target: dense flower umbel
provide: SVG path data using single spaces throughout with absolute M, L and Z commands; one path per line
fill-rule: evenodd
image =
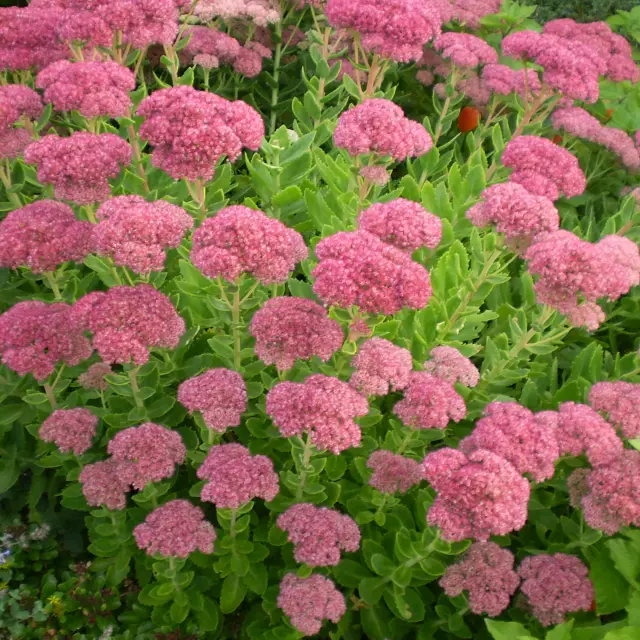
M 82 262 L 92 249 L 92 225 L 87 222 L 78 221 L 71 207 L 62 203 L 47 199 L 35 201 L 28 205 L 10 212 L 0 223 L 0 266 L 7 268 L 28 267 L 35 273 L 46 271 L 54 271 L 59 265 L 68 261 Z
M 477 450 L 467 456 L 460 450 L 445 448 L 428 454 L 423 463 L 424 475 L 438 494 L 427 515 L 429 525 L 441 527 L 443 539 L 452 540 L 461 540 L 465 538 L 488 540 L 491 535 L 504 535 L 522 528 L 527 520 L 527 512 L 530 493 L 530 485 L 507 460 L 489 451 Z
M 178 499 L 166 503 L 152 511 L 143 522 L 135 527 L 133 533 L 137 546 L 152 556 L 158 554 L 165 557 L 175 557 L 186 558 L 191 553 L 197 550 L 208 555 L 213 552 L 216 536 L 214 528 L 209 522 L 205 520 L 203 511 L 186 500 Z
M 146 119 L 140 127 L 140 136 L 153 144 L 152 163 L 176 179 L 211 179 L 215 172 L 216 165 L 223 155 L 232 162 L 236 160 L 244 147 L 254 150 L 258 149 L 264 135 L 264 124 L 261 117 L 252 107 L 241 101 L 229 101 L 209 92 L 199 91 L 186 85 L 157 91 L 142 101 L 136 113 Z
M 193 218 L 181 208 L 163 200 L 148 202 L 138 195 L 113 197 L 102 204 L 95 215 L 99 222 L 94 229 L 94 239 L 96 251 L 99 255 L 111 256 L 117 266 L 127 266 L 137 273 L 145 273 L 163 270 L 167 248 L 177 248 L 186 232 L 193 226 Z
M 7 158 L 13 158 L 21 154 L 28 145 L 32 142 L 32 138 L 26 129 L 10 127 L 0 130 L 0 159 Z
M 267 412 L 284 437 L 301 436 L 304 431 L 308 432 L 314 445 L 321 450 L 328 450 L 336 454 L 348 448 L 358 446 L 361 438 L 360 426 L 354 422 L 354 418 L 368 414 L 368 401 L 342 380 L 318 374 L 307 377 L 303 383 L 283 382 L 276 385 L 267 393 L 266 406 Z
M 480 20 L 487 15 L 498 13 L 502 4 L 502 0 L 452 0 L 453 19 L 469 27 L 476 28 L 481 26 Z
M 193 245 L 191 256 L 193 263 L 205 275 L 212 278 L 221 277 L 232 282 L 243 273 L 248 273 L 264 284 L 284 282 L 295 267 L 296 263 L 307 258 L 308 250 L 301 235 L 278 221 L 267 216 L 262 212 L 240 205 L 233 205 L 220 210 L 215 217 L 206 219 L 193 235 Z
M 60 409 L 53 412 L 42 424 L 39 431 L 40 438 L 46 442 L 54 442 L 56 446 L 61 452 L 66 453 L 73 451 L 74 455 L 81 455 L 91 447 L 92 440 L 95 435 L 98 419 L 90 410 L 83 408 Z
M 300 578 L 294 573 L 287 573 L 280 584 L 280 590 L 277 600 L 277 605 L 290 619 L 292 626 L 306 636 L 314 635 L 320 632 L 324 618 L 334 622 L 338 623 L 346 611 L 345 597 L 336 589 L 335 585 L 330 579 L 318 574 L 311 575 L 307 578 Z
M 0 85 L 0 137 L 3 132 L 3 130 L 13 125 L 23 116 L 29 119 L 34 120 L 38 119 L 42 113 L 43 108 L 40 96 L 32 89 L 24 85 L 14 84 Z
M 450 60 L 455 66 L 470 68 L 475 67 L 481 64 L 494 64 L 498 62 L 498 54 L 489 44 L 480 38 L 470 34 L 454 32 L 448 32 L 439 36 L 434 43 L 434 48 L 439 51 L 442 57 Z
M 374 203 L 359 215 L 358 222 L 359 228 L 404 251 L 411 252 L 423 246 L 432 249 L 439 245 L 442 234 L 442 221 L 436 216 L 428 212 L 421 204 L 402 198 L 398 198 L 384 203 Z
M 279 492 L 279 480 L 271 460 L 263 455 L 252 456 L 248 448 L 236 443 L 211 446 L 207 456 L 197 472 L 197 478 L 208 480 L 201 493 L 201 500 L 215 504 L 217 508 L 228 508 L 235 509 L 257 497 L 270 502 Z
M 265 26 L 270 23 L 274 23 L 280 21 L 280 12 L 278 9 L 278 3 L 273 0 L 201 0 L 196 4 L 194 12 L 202 21 L 207 22 L 211 21 L 215 17 L 220 17 L 226 20 L 234 18 L 248 19 L 253 21 L 256 25 Z
M 215 431 L 221 433 L 228 427 L 240 426 L 241 416 L 247 408 L 247 395 L 244 380 L 238 372 L 223 368 L 218 368 L 209 370 L 199 375 L 182 382 L 178 388 L 177 398 L 190 412 L 201 411 L 206 426 Z
M 466 416 L 466 406 L 464 400 L 455 390 L 451 383 L 425 371 L 411 373 L 408 386 L 404 389 L 404 398 L 395 405 L 394 412 L 406 426 L 418 429 L 445 429 L 451 420 L 458 422 Z
M 419 123 L 406 118 L 402 109 L 391 101 L 384 99 L 369 99 L 342 113 L 334 132 L 334 142 L 337 147 L 344 148 L 352 155 L 371 153 L 381 156 L 390 156 L 400 162 L 408 157 L 420 156 L 429 151 L 432 146 L 432 140 L 425 128 Z
M 93 345 L 105 362 L 145 364 L 149 358 L 149 349 L 153 347 L 166 348 L 175 348 L 185 330 L 185 323 L 177 313 L 168 297 L 147 284 L 141 284 L 134 287 L 120 286 L 114 287 L 105 292 L 91 292 L 74 304 L 74 312 L 81 325 L 87 328 L 93 335 Z
M 288 538 L 295 546 L 294 555 L 296 562 L 315 567 L 320 566 L 335 566 L 341 561 L 341 551 L 352 552 L 357 551 L 360 545 L 360 531 L 353 519 L 334 510 L 324 507 L 315 507 L 311 503 L 294 504 L 278 517 L 277 526 L 288 533 Z
M 592 408 L 607 415 L 610 422 L 619 428 L 625 437 L 631 439 L 640 438 L 640 384 L 621 381 L 614 382 L 600 382 L 593 385 L 589 394 L 588 401 Z
M 452 384 L 458 382 L 467 387 L 475 387 L 479 381 L 480 375 L 478 370 L 471 360 L 462 355 L 458 350 L 452 347 L 443 345 L 433 348 L 430 353 L 430 359 L 425 362 L 423 366 L 425 371 Z
M 255 350 L 259 358 L 268 365 L 273 364 L 281 371 L 291 369 L 297 359 L 307 360 L 315 355 L 326 362 L 342 346 L 344 335 L 341 325 L 329 317 L 326 309 L 313 300 L 288 296 L 269 299 L 253 316 L 250 327 L 251 334 L 256 340 Z
M 564 623 L 567 613 L 572 613 L 580 610 L 587 611 L 591 608 L 594 596 L 593 587 L 588 575 L 590 570 L 581 560 L 574 556 L 559 553 L 554 555 L 544 554 L 526 557 L 518 567 L 518 574 L 522 580 L 521 591 L 526 595 L 533 614 L 544 627 Z
M 126 493 L 132 489 L 127 477 L 128 473 L 129 463 L 109 458 L 109 459 L 84 466 L 78 478 L 79 482 L 83 485 L 82 490 L 87 503 L 91 506 L 104 506 L 112 510 L 120 510 L 126 507 Z
M 48 304 L 38 301 L 25 301 L 16 304 L 0 316 L 0 352 L 3 364 L 23 376 L 30 373 L 40 382 L 52 374 L 58 362 L 73 366 L 90 357 L 92 350 L 91 345 L 83 333 L 83 325 L 78 322 L 70 306 L 62 303 Z
M 73 133 L 70 137 L 62 138 L 53 134 L 45 136 L 25 149 L 24 156 L 26 163 L 38 164 L 38 180 L 45 184 L 52 184 L 57 198 L 74 202 L 82 205 L 105 200 L 111 196 L 108 178 L 114 178 L 120 173 L 120 165 L 128 165 L 131 160 L 131 146 L 117 135 L 108 133 L 94 134 L 81 131 Z
M 471 612 L 479 615 L 485 613 L 491 617 L 497 616 L 509 606 L 510 599 L 521 581 L 514 569 L 514 555 L 507 549 L 503 549 L 492 541 L 473 543 L 461 561 L 449 566 L 439 583 L 449 597 L 457 597 L 467 590 Z
M 395 314 L 405 307 L 418 310 L 427 304 L 432 292 L 428 271 L 420 264 L 411 260 L 410 256 L 389 244 L 383 242 L 373 235 L 364 231 L 341 232 L 323 239 L 316 245 L 315 252 L 319 262 L 311 274 L 315 281 L 312 289 L 326 304 L 343 306 L 358 305 L 361 310 L 372 313 Z
M 112 372 L 112 369 L 110 365 L 101 361 L 90 366 L 87 370 L 78 377 L 78 382 L 81 387 L 88 389 L 96 389 L 103 391 L 108 388 L 108 384 L 104 377 Z
M 538 73 L 532 69 L 525 69 L 515 70 L 505 65 L 499 64 L 488 64 L 482 68 L 482 81 L 488 90 L 495 94 L 506 95 L 515 92 L 521 97 L 527 100 L 531 100 L 532 96 L 538 94 L 541 88 L 541 84 Z
M 423 478 L 422 467 L 420 463 L 410 458 L 405 457 L 386 450 L 377 450 L 370 455 L 366 463 L 368 468 L 372 469 L 373 473 L 368 483 L 382 493 L 392 494 L 397 492 L 404 493 L 421 482 Z

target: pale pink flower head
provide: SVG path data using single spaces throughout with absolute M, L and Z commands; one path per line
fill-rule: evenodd
M 589 569 L 580 559 L 574 556 L 559 553 L 554 555 L 544 554 L 526 557 L 521 563 L 518 569 L 518 574 L 522 580 L 520 589 L 527 598 L 531 611 L 544 627 L 564 623 L 567 613 L 590 610 L 594 597 L 593 586 L 589 577 Z
M 82 486 L 83 495 L 90 506 L 103 506 L 111 510 L 120 510 L 126 507 L 126 493 L 132 489 L 127 477 L 128 464 L 109 457 L 109 459 L 84 466 L 78 478 Z
M 194 12 L 204 22 L 209 22 L 215 17 L 219 17 L 224 20 L 237 19 L 250 20 L 259 26 L 265 27 L 269 24 L 278 22 L 281 18 L 278 3 L 273 0 L 200 0 L 196 6 Z
M 173 557 L 186 558 L 191 553 L 197 550 L 205 554 L 211 554 L 214 549 L 214 541 L 216 537 L 214 527 L 205 518 L 203 511 L 186 500 L 177 499 L 166 503 L 155 509 L 146 517 L 144 521 L 133 529 L 133 533 L 137 546 L 151 556 L 158 555 L 165 557 Z
M 455 66 L 466 68 L 472 68 L 482 64 L 494 64 L 498 62 L 498 54 L 489 44 L 480 38 L 471 34 L 455 32 L 447 32 L 439 36 L 434 43 L 434 48 L 439 51 L 442 57 L 450 60 Z
M 71 207 L 63 203 L 45 199 L 35 201 L 28 205 L 10 212 L 0 223 L 0 267 L 8 268 L 29 267 L 33 273 L 41 273 L 45 271 L 55 271 L 58 266 L 69 261 L 82 262 L 92 249 L 92 225 L 87 222 L 78 221 Z
M 481 26 L 481 19 L 487 15 L 499 13 L 503 0 L 452 0 L 453 19 L 460 23 L 472 28 L 477 28 Z
M 54 442 L 57 448 L 63 453 L 72 452 L 79 456 L 86 452 L 91 446 L 93 437 L 95 436 L 98 419 L 92 412 L 84 408 L 76 408 L 74 409 L 63 409 L 55 410 L 42 424 L 39 431 L 40 438 L 46 442 Z
M 538 94 L 541 88 L 541 84 L 538 73 L 534 70 L 529 68 L 525 69 L 515 70 L 505 65 L 499 64 L 488 64 L 483 67 L 482 74 L 482 80 L 485 85 L 491 92 L 502 95 L 507 95 L 514 92 L 524 99 L 531 99 L 531 97 Z
M 318 507 L 308 503 L 300 503 L 290 507 L 277 518 L 277 526 L 288 533 L 288 540 L 294 544 L 294 556 L 297 563 L 304 563 L 312 567 L 325 566 L 335 566 L 341 561 L 341 551 L 354 552 L 358 550 L 360 545 L 360 530 L 353 519 L 334 510 L 324 507 Z
M 277 600 L 277 605 L 290 619 L 292 626 L 301 633 L 307 636 L 314 635 L 320 632 L 324 619 L 328 619 L 337 624 L 346 612 L 346 605 L 344 597 L 336 588 L 334 583 L 330 579 L 316 573 L 306 578 L 300 578 L 294 573 L 287 573 L 280 584 L 280 590 Z
M 464 400 L 455 390 L 450 382 L 425 371 L 411 372 L 408 385 L 404 390 L 404 398 L 395 405 L 394 412 L 405 426 L 417 429 L 446 429 L 450 421 L 458 422 L 466 416 L 466 406 Z
M 167 249 L 178 247 L 187 231 L 193 226 L 193 219 L 184 209 L 163 200 L 147 202 L 141 196 L 131 195 L 127 196 L 117 196 L 106 201 L 99 208 L 95 216 L 99 222 L 94 228 L 94 243 L 98 254 L 112 257 L 116 266 L 127 266 L 137 273 L 145 274 L 151 271 L 161 271 L 164 267 Z
M 577 306 L 568 309 L 566 313 L 568 322 L 571 326 L 578 327 L 583 327 L 588 331 L 595 331 L 606 320 L 606 315 L 602 309 L 598 304 L 591 302 L 583 302 Z
M 308 432 L 314 445 L 321 450 L 328 450 L 337 455 L 343 450 L 359 445 L 361 437 L 360 427 L 353 419 L 368 414 L 368 401 L 344 382 L 336 378 L 315 374 L 307 378 L 303 383 L 283 382 L 277 384 L 267 393 L 266 406 L 267 412 L 284 437 L 301 436 L 304 431 Z
M 473 543 L 461 561 L 449 566 L 439 583 L 448 597 L 459 597 L 465 590 L 468 594 L 469 605 L 472 612 L 478 615 L 485 613 L 492 618 L 501 614 L 509 605 L 510 600 L 520 584 L 520 580 L 514 569 L 514 556 L 512 552 L 499 546 L 492 541 Z
M 235 427 L 240 425 L 242 415 L 247 407 L 247 396 L 245 384 L 241 374 L 223 367 L 206 371 L 181 383 L 178 388 L 177 397 L 179 402 L 191 412 L 200 411 L 207 427 L 219 433 L 223 433 L 228 427 Z
M 268 365 L 273 364 L 281 371 L 291 369 L 297 359 L 306 360 L 316 356 L 325 361 L 329 360 L 342 346 L 344 339 L 343 329 L 337 321 L 330 318 L 326 309 L 313 300 L 294 297 L 277 297 L 268 300 L 253 316 L 250 327 L 250 333 L 256 340 L 255 350 L 259 358 Z
M 74 304 L 74 314 L 82 326 L 86 327 L 93 336 L 92 345 L 106 363 L 126 363 L 145 364 L 149 358 L 149 349 L 153 347 L 172 349 L 176 347 L 185 330 L 184 320 L 179 316 L 169 298 L 150 285 L 141 284 L 134 287 L 122 286 L 113 287 L 105 292 L 93 292 L 86 295 Z
M 2 135 L 3 131 L 15 123 L 23 116 L 31 120 L 37 120 L 42 113 L 43 108 L 41 99 L 38 93 L 26 85 L 14 84 L 0 85 L 0 135 Z
M 101 361 L 90 366 L 87 370 L 78 377 L 78 382 L 80 386 L 86 389 L 96 389 L 103 391 L 108 388 L 108 384 L 104 377 L 112 373 L 112 369 L 110 365 Z
M 238 443 L 211 446 L 207 456 L 197 472 L 197 478 L 208 480 L 201 493 L 201 500 L 213 503 L 217 508 L 236 509 L 257 497 L 269 502 L 274 499 L 279 492 L 279 480 L 271 460 L 263 455 L 252 456 L 249 449 Z
M 206 219 L 193 235 L 193 244 L 191 256 L 194 265 L 206 276 L 212 278 L 221 277 L 230 281 L 237 279 L 242 273 L 248 273 L 264 284 L 284 282 L 297 263 L 307 258 L 308 250 L 301 235 L 296 231 L 287 227 L 281 221 L 270 218 L 262 212 L 242 205 L 233 205 L 220 210 L 215 217 Z
M 592 408 L 608 416 L 608 420 L 620 429 L 624 437 L 630 439 L 640 438 L 640 384 L 621 381 L 613 382 L 598 382 L 592 386 L 589 394 L 588 401 Z
M 425 371 L 452 384 L 459 383 L 468 387 L 475 387 L 479 381 L 480 377 L 480 373 L 474 364 L 453 347 L 442 345 L 432 349 L 430 353 L 430 359 L 425 362 L 423 366 Z
M 428 454 L 423 461 L 424 476 L 438 494 L 427 515 L 428 524 L 441 528 L 443 538 L 447 540 L 461 540 L 467 538 L 484 541 L 493 535 L 503 535 L 522 529 L 527 519 L 528 503 L 530 495 L 530 485 L 507 460 L 489 451 L 477 450 L 468 455 L 456 449 L 444 448 Z
M 608 268 L 617 274 L 618 286 L 612 285 L 608 293 L 610 298 L 614 299 L 628 292 L 630 288 L 640 284 L 640 250 L 636 242 L 622 236 L 614 234 L 605 236 L 595 246 L 596 251 L 607 264 Z
M 366 466 L 374 471 L 369 480 L 369 485 L 375 488 L 382 493 L 391 494 L 398 492 L 402 494 L 421 482 L 423 478 L 422 467 L 419 462 L 407 457 L 385 450 L 376 450 L 369 457 Z
M 363 343 L 356 354 L 352 359 L 351 364 L 355 370 L 350 379 L 350 385 L 360 393 L 366 396 L 381 396 L 386 395 L 392 390 L 402 390 L 408 385 L 413 365 L 412 355 L 408 350 L 397 346 L 385 339 L 374 336 Z
M 27 147 L 24 152 L 25 162 L 38 165 L 38 180 L 45 184 L 52 184 L 57 198 L 84 205 L 105 200 L 111 195 L 108 179 L 117 177 L 122 166 L 127 166 L 131 160 L 131 146 L 119 136 L 109 133 L 97 134 L 82 132 L 74 132 L 70 137 L 62 138 L 54 134 L 47 135 Z
M 387 169 L 383 166 L 377 165 L 369 165 L 362 167 L 359 171 L 359 175 L 367 180 L 372 184 L 381 187 L 386 185 L 390 180 L 390 176 Z
M 420 156 L 428 152 L 432 146 L 432 140 L 425 128 L 418 122 L 407 119 L 399 106 L 388 100 L 375 98 L 366 100 L 360 104 L 345 111 L 340 115 L 333 137 L 334 143 L 337 147 L 346 149 L 349 154 L 354 156 L 371 153 L 381 157 L 389 156 L 401 162 L 408 157 Z
M 90 357 L 93 350 L 88 340 L 84 335 L 84 325 L 78 322 L 69 305 L 61 303 L 48 304 L 40 301 L 24 301 L 16 304 L 0 316 L 0 352 L 1 360 L 6 366 L 22 376 L 30 373 L 40 382 L 50 376 L 59 362 L 73 366 Z

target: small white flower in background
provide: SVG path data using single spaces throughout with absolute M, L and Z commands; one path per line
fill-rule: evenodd
M 112 637 L 114 628 L 112 625 L 111 625 L 106 628 L 98 639 L 99 640 L 108 640 Z
M 45 540 L 48 536 L 50 532 L 50 526 L 46 524 L 42 524 L 44 525 L 39 526 L 30 533 L 31 540 L 36 541 L 40 541 Z

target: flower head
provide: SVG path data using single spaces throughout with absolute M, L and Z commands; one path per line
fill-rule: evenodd
M 53 412 L 42 424 L 39 431 L 40 438 L 46 442 L 53 442 L 61 452 L 66 453 L 72 451 L 76 455 L 81 455 L 91 447 L 92 440 L 95 435 L 98 419 L 90 410 L 83 408 L 60 409 Z
M 366 464 L 368 468 L 372 469 L 373 473 L 368 483 L 382 493 L 391 494 L 398 492 L 404 493 L 421 482 L 423 476 L 421 464 L 413 459 L 402 456 L 386 450 L 376 450 L 369 457 Z
M 487 15 L 499 13 L 503 0 L 452 0 L 453 19 L 460 23 L 472 28 L 477 28 L 481 26 L 481 19 Z
M 423 366 L 425 371 L 436 377 L 446 381 L 453 385 L 458 382 L 463 385 L 469 387 L 475 387 L 479 381 L 480 373 L 474 364 L 453 347 L 442 345 L 432 349 L 430 353 L 430 359 L 425 362 Z
M 236 19 L 249 20 L 253 21 L 256 25 L 264 27 L 269 24 L 278 22 L 281 18 L 278 3 L 273 0 L 200 0 L 196 6 L 194 12 L 202 21 L 207 22 L 211 21 L 214 16 L 222 18 L 224 20 Z
M 451 32 L 447 32 L 439 36 L 434 43 L 434 48 L 439 51 L 442 57 L 449 60 L 458 67 L 469 68 L 475 67 L 481 64 L 494 64 L 498 62 L 498 54 L 489 44 L 479 37 L 467 33 Z
M 505 65 L 499 64 L 486 64 L 482 70 L 482 80 L 485 85 L 491 92 L 502 95 L 507 95 L 513 92 L 525 99 L 530 99 L 531 96 L 538 94 L 541 88 L 541 84 L 538 73 L 534 70 L 529 68 L 525 69 L 515 70 Z
M 640 384 L 621 381 L 614 382 L 598 382 L 592 386 L 589 395 L 588 401 L 592 408 L 608 415 L 608 420 L 619 428 L 625 437 L 631 439 L 640 438 Z
M 390 176 L 388 171 L 384 166 L 376 165 L 369 165 L 362 167 L 359 171 L 359 175 L 367 180 L 372 184 L 381 187 L 386 185 L 390 180 Z
M 0 133 L 17 122 L 23 116 L 33 120 L 38 119 L 42 113 L 43 108 L 41 99 L 38 93 L 26 85 L 14 84 L 0 85 Z
M 112 369 L 110 365 L 102 362 L 99 362 L 92 365 L 83 373 L 78 378 L 78 382 L 80 386 L 86 389 L 97 389 L 103 391 L 108 388 L 108 384 L 105 378 L 105 376 L 112 373 Z
M 111 510 L 120 510 L 126 507 L 126 493 L 131 490 L 130 482 L 128 482 L 126 470 L 129 464 L 110 458 L 109 459 L 84 466 L 78 478 L 79 482 L 83 485 L 82 490 L 87 503 L 91 506 L 104 506 Z

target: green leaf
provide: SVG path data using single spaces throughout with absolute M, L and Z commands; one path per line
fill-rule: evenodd
M 290 185 L 272 198 L 272 204 L 277 207 L 285 207 L 301 200 L 303 196 L 302 192 L 298 186 L 294 185 Z
M 175 624 L 179 624 L 185 620 L 189 612 L 190 607 L 188 600 L 184 603 L 173 602 L 170 608 L 170 613 L 171 621 Z
M 229 575 L 224 580 L 222 586 L 220 600 L 220 609 L 223 614 L 229 614 L 238 608 L 244 599 L 247 591 L 247 588 L 243 580 L 238 575 Z
M 598 550 L 589 549 L 588 555 L 590 571 L 590 578 L 594 586 L 596 603 L 596 611 L 598 615 L 607 615 L 625 608 L 629 600 L 630 588 L 626 579 L 616 569 L 610 555 L 606 549 Z
M 555 626 L 552 630 L 548 631 L 545 637 L 545 640 L 571 640 L 571 632 L 573 628 L 574 624 L 573 620 L 569 621 L 569 622 Z
M 516 640 L 521 637 L 530 637 L 529 633 L 523 625 L 515 622 L 503 622 L 485 619 L 485 623 L 488 630 L 492 637 L 496 640 Z
M 199 625 L 203 631 L 215 631 L 219 625 L 220 615 L 219 617 L 218 607 L 214 601 L 205 596 L 203 597 L 204 605 L 198 616 Z
M 361 580 L 372 577 L 368 569 L 360 563 L 349 559 L 343 559 L 333 570 L 333 574 L 339 585 L 350 588 L 357 588 Z

